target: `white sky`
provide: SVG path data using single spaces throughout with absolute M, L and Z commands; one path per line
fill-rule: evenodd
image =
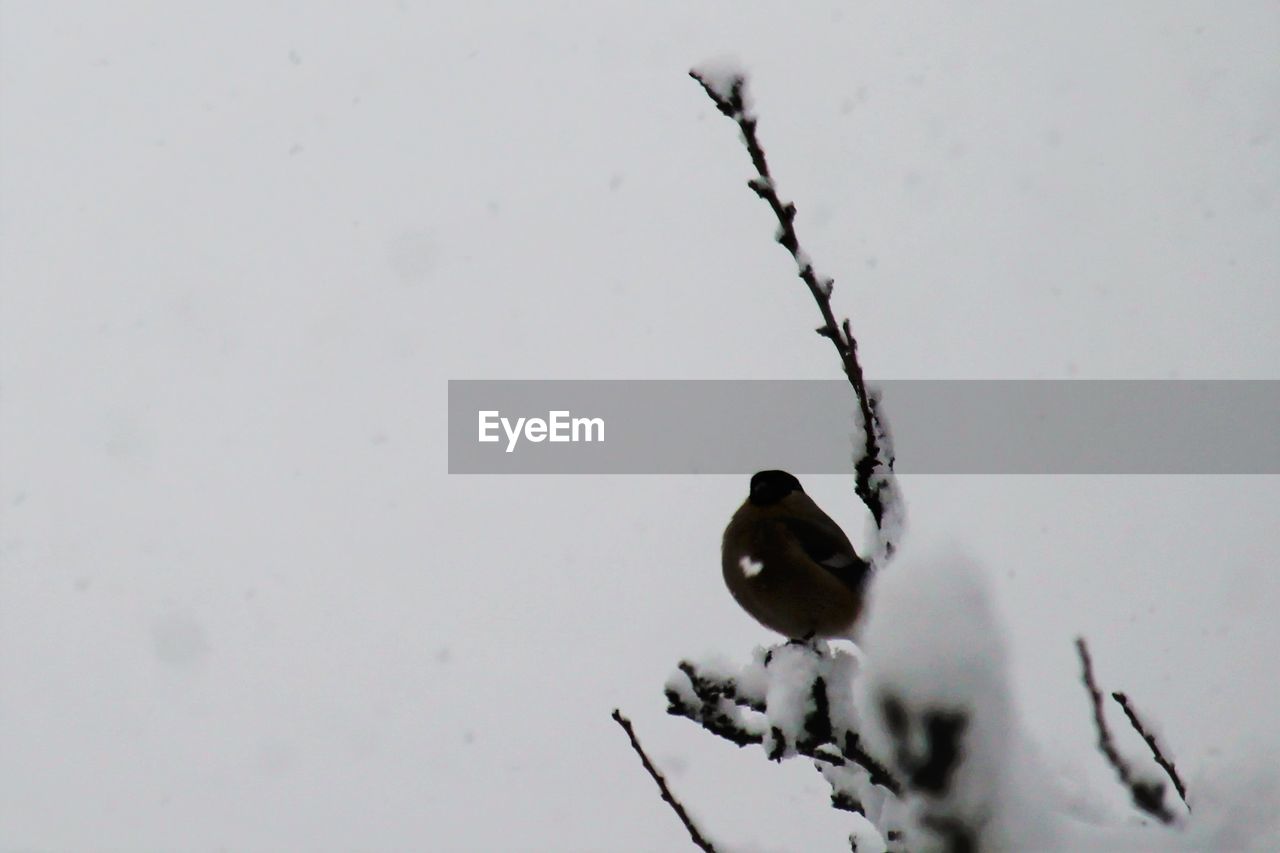
M 867 373 L 878 378 L 1276 378 L 1280 313 L 1280 7 L 1275 2 L 1014 4 L 720 3 L 6 3 L 0 6 L 0 829 L 2 849 L 678 849 L 684 838 L 608 715 L 619 704 L 710 836 L 758 850 L 844 850 L 848 819 L 826 806 L 827 784 L 802 762 L 778 768 L 665 715 L 661 684 L 679 657 L 714 653 L 742 661 L 771 636 L 737 609 L 720 582 L 718 539 L 746 478 L 572 477 L 447 477 L 444 382 L 450 378 L 824 378 L 840 370 L 764 208 L 743 185 L 750 172 L 734 130 L 684 72 L 703 59 L 731 53 L 750 69 L 763 138 L 783 194 L 798 203 L 801 237 L 858 332 Z M 1279 478 L 910 478 L 903 481 L 915 536 L 960 540 L 988 574 L 1011 639 L 1019 706 L 1050 759 L 1103 792 L 1111 778 L 1096 750 L 1070 638 L 1088 635 L 1104 687 L 1125 690 L 1162 728 L 1192 788 L 1277 757 Z M 817 502 L 856 531 L 859 517 L 848 479 L 806 481 Z

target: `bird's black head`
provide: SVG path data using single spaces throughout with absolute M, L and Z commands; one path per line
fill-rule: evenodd
M 784 471 L 778 470 L 768 470 L 755 473 L 751 479 L 749 499 L 751 503 L 757 506 L 768 506 L 776 503 L 792 492 L 803 492 L 802 486 L 794 476 Z

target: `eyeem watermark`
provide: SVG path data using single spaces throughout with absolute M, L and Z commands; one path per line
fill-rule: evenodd
M 478 414 L 478 440 L 483 443 L 500 442 L 499 428 L 505 433 L 507 442 L 506 453 L 512 453 L 521 437 L 530 442 L 604 442 L 604 419 L 599 417 L 572 417 L 571 412 L 564 410 L 549 411 L 547 419 L 519 417 L 514 422 L 502 416 L 498 410 L 480 410 Z

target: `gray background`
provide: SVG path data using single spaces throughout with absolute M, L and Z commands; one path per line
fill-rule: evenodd
M 750 170 L 733 130 L 684 72 L 694 62 L 731 51 L 752 70 L 764 141 L 807 248 L 857 330 L 869 376 L 884 379 L 1275 379 L 1280 357 L 1278 11 L 1275 2 L 908 3 L 614 3 L 5 3 L 0 26 L 0 846 L 25 849 L 617 849 L 672 851 L 686 842 L 607 713 L 621 704 L 691 810 L 731 849 L 842 851 L 849 818 L 827 806 L 828 786 L 804 762 L 775 766 L 665 716 L 661 684 L 680 656 L 712 654 L 739 661 L 772 637 L 736 608 L 719 579 L 718 537 L 747 488 L 743 476 L 448 476 L 447 379 L 839 379 L 839 368 L 765 208 L 744 186 Z M 1100 675 L 1158 720 L 1192 786 L 1258 804 L 1258 773 L 1276 768 L 1280 627 L 1276 477 L 920 477 L 903 477 L 913 540 L 957 540 L 982 564 L 1009 634 L 1017 707 L 1050 763 L 1120 808 L 1125 800 L 1095 747 L 1070 638 L 1089 635 Z M 805 478 L 805 488 L 856 537 L 864 520 L 847 475 Z

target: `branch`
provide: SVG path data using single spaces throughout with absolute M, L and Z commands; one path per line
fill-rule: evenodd
M 725 85 L 696 69 L 689 73 L 702 87 L 721 112 L 737 124 L 757 175 L 747 183 L 749 188 L 771 208 L 780 225 L 775 239 L 790 253 L 796 264 L 798 274 L 807 286 L 821 313 L 823 324 L 815 331 L 830 340 L 837 351 L 847 377 L 853 388 L 861 414 L 863 437 L 862 453 L 855 463 L 855 492 L 870 511 L 878 529 L 884 530 L 887 509 L 897 498 L 892 472 L 894 461 L 887 437 L 887 427 L 880 418 L 874 393 L 868 392 L 857 353 L 857 343 L 847 318 L 839 324 L 832 310 L 830 298 L 834 285 L 834 279 L 819 276 L 799 241 L 794 225 L 796 206 L 780 198 L 756 133 L 757 120 L 746 105 L 746 79 L 741 73 L 732 74 Z M 884 557 L 892 556 L 894 543 L 891 536 L 883 541 Z
M 703 837 L 682 805 L 672 794 L 663 777 L 652 764 L 637 738 L 631 723 L 618 709 L 614 709 L 611 716 L 624 730 L 629 738 L 632 747 L 639 756 L 645 769 L 659 787 L 662 799 L 671 807 L 684 826 L 694 844 L 707 853 L 715 853 L 715 847 Z
M 885 766 L 868 753 L 861 745 L 859 734 L 851 732 L 846 732 L 844 742 L 841 747 L 841 752 L 847 763 L 855 764 L 868 772 L 872 783 L 884 787 L 897 797 L 902 797 L 902 786 Z
M 744 711 L 763 715 L 763 709 L 751 698 L 740 696 L 732 679 L 721 680 L 702 674 L 689 661 L 682 661 L 678 667 L 688 678 L 697 701 L 691 701 L 670 688 L 666 693 L 669 714 L 685 717 L 699 724 L 705 729 L 741 747 L 749 745 L 763 745 L 765 738 L 763 730 L 744 719 Z M 855 766 L 867 771 L 871 783 L 885 788 L 895 796 L 901 796 L 902 785 L 885 766 L 863 749 L 858 733 L 835 728 L 830 720 L 829 706 L 822 709 L 820 720 L 817 707 L 826 702 L 825 682 L 820 688 L 817 679 L 814 685 L 815 713 L 805 720 L 808 736 L 792 744 L 796 752 L 817 761 L 836 766 Z M 777 761 L 783 756 L 779 754 L 767 756 Z M 783 746 L 775 736 L 775 746 Z
M 1128 763 L 1120 756 L 1104 717 L 1102 696 L 1094 678 L 1091 658 L 1084 639 L 1080 636 L 1076 641 L 1077 650 L 1082 663 L 1083 681 L 1092 702 L 1094 720 L 1099 736 L 1098 746 L 1116 772 L 1122 784 L 1130 790 L 1134 805 L 1166 824 L 1172 823 L 1175 817 L 1164 805 L 1164 787 L 1162 783 L 1143 780 L 1136 777 Z
M 1154 735 L 1141 721 L 1135 710 L 1131 705 L 1126 694 L 1122 692 L 1114 692 L 1110 695 L 1122 708 L 1130 723 L 1146 743 L 1156 761 L 1169 777 L 1183 802 L 1190 808 L 1187 798 L 1186 788 L 1177 771 L 1172 761 L 1166 757 L 1160 748 Z

